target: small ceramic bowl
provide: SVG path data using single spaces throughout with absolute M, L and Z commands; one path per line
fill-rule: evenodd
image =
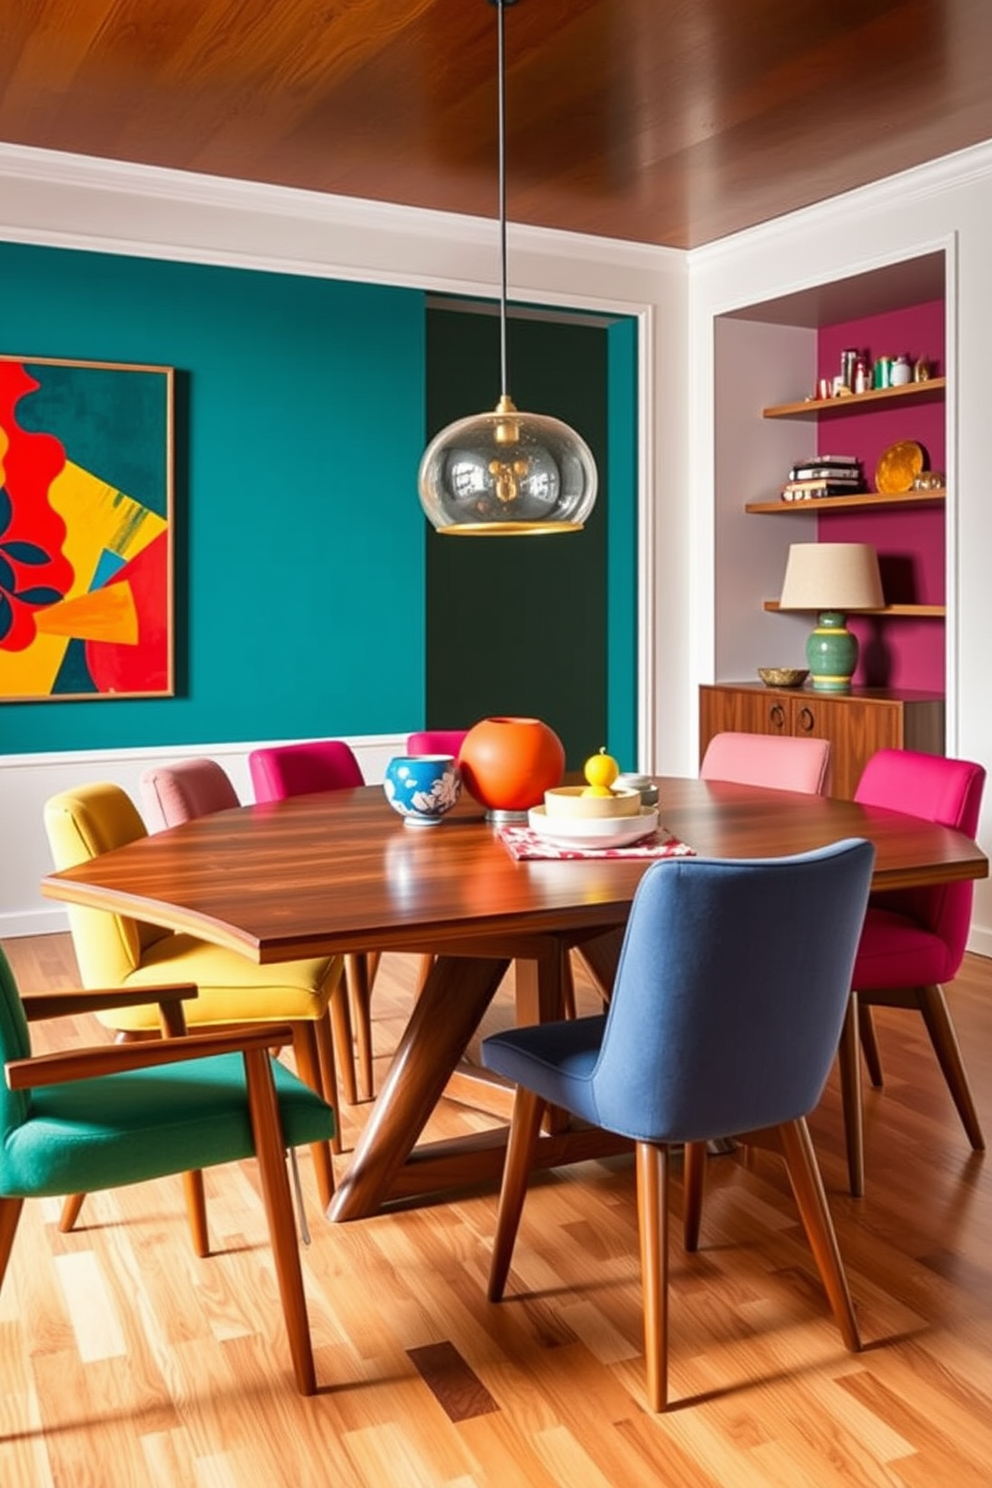
M 766 686 L 789 688 L 801 686 L 809 674 L 808 669 L 771 667 L 758 669 L 758 676 Z
M 642 804 L 640 791 L 632 789 L 613 789 L 611 796 L 586 796 L 584 786 L 569 786 L 545 790 L 545 810 L 549 818 L 568 818 L 575 820 L 615 819 L 619 817 L 630 817 L 638 814 Z
M 437 825 L 458 799 L 461 787 L 461 777 L 454 757 L 450 755 L 395 756 L 389 763 L 384 774 L 383 789 L 389 803 L 408 825 Z

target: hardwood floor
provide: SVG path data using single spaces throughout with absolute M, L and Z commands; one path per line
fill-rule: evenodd
M 59 1203 L 27 1203 L 0 1301 L 0 1482 L 21 1488 L 301 1488 L 330 1484 L 344 1488 L 648 1488 L 836 1488 L 987 1488 L 992 1479 L 992 1163 L 970 1151 L 916 1016 L 877 1014 L 887 1087 L 866 1100 L 867 1198 L 848 1196 L 838 1091 L 832 1080 L 811 1124 L 867 1348 L 848 1356 L 828 1312 L 782 1171 L 770 1156 L 711 1158 L 700 1253 L 690 1258 L 673 1244 L 670 1371 L 676 1407 L 660 1418 L 645 1411 L 632 1161 L 623 1158 L 536 1177 L 527 1201 L 505 1302 L 491 1306 L 484 1297 L 496 1195 L 478 1192 L 348 1225 L 331 1226 L 320 1217 L 308 1154 L 299 1157 L 313 1240 L 303 1257 L 320 1391 L 312 1400 L 295 1395 L 253 1164 L 209 1171 L 206 1178 L 213 1256 L 197 1261 L 190 1248 L 178 1179 L 88 1197 L 76 1233 L 58 1234 Z M 970 957 L 949 994 L 986 1132 L 992 1133 L 992 962 Z M 410 1007 L 417 959 L 385 956 L 373 999 L 380 1076 Z M 10 941 L 5 946 L 23 988 L 74 984 L 68 937 Z M 58 1031 L 35 1028 L 37 1050 L 104 1037 L 98 1025 L 81 1020 Z M 445 1102 L 431 1133 L 440 1136 L 487 1126 L 481 1113 Z M 510 1021 L 510 995 L 501 992 L 486 1030 Z M 344 1108 L 348 1147 L 369 1108 Z

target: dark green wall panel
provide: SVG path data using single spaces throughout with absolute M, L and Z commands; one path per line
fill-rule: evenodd
M 424 307 L 420 292 L 206 266 L 0 243 L 0 350 L 20 355 L 163 364 L 177 368 L 176 554 L 178 695 L 174 699 L 0 705 L 0 750 L 4 753 L 401 730 L 419 723 L 424 715 L 424 524 L 416 495 L 416 473 L 424 438 Z
M 509 325 L 509 389 L 519 409 L 559 416 L 579 431 L 593 450 L 601 480 L 597 505 L 584 531 L 578 534 L 485 540 L 427 535 L 427 713 L 431 726 L 456 728 L 493 714 L 536 715 L 548 722 L 562 736 L 571 768 L 603 744 L 620 748 L 632 768 L 636 710 L 634 690 L 636 658 L 629 620 L 636 604 L 636 514 L 634 470 L 634 326 L 615 340 L 602 322 L 511 317 Z M 431 434 L 458 417 L 494 409 L 499 395 L 499 319 L 451 305 L 427 309 L 428 427 Z

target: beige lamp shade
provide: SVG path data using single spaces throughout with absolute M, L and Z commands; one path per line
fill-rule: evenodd
M 866 543 L 816 543 L 791 544 L 779 606 L 780 610 L 838 611 L 842 613 L 881 609 L 885 606 L 876 549 Z

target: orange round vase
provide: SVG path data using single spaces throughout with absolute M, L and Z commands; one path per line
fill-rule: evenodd
M 544 791 L 559 784 L 564 770 L 565 752 L 560 739 L 550 727 L 536 718 L 495 717 L 482 720 L 469 730 L 460 749 L 458 760 L 465 788 L 491 812 L 522 813 L 544 801 Z

